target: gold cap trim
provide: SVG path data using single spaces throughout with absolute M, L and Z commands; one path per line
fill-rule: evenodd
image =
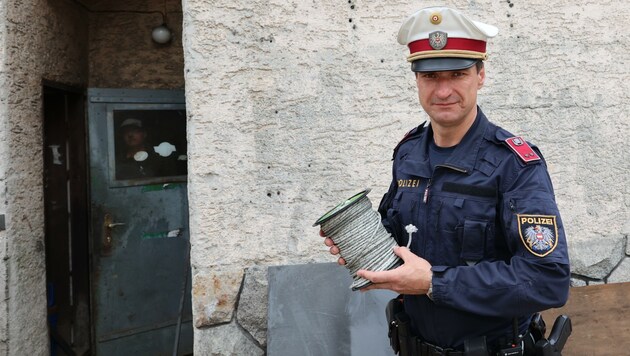
M 407 57 L 407 61 L 410 62 L 421 59 L 436 58 L 443 58 L 447 57 L 456 58 L 465 58 L 486 60 L 488 56 L 487 53 L 482 53 L 473 51 L 459 50 L 433 50 L 429 51 L 424 51 L 412 54 Z

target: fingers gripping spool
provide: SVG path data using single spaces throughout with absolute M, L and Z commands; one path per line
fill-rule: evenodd
M 326 236 L 333 240 L 339 249 L 341 257 L 346 261 L 346 266 L 349 270 L 354 280 L 351 286 L 352 290 L 356 290 L 369 286 L 371 282 L 356 275 L 357 271 L 361 269 L 373 271 L 381 271 L 393 269 L 401 265 L 403 261 L 393 253 L 393 248 L 397 245 L 395 240 L 386 230 L 381 221 L 380 215 L 372 209 L 372 205 L 367 195 L 371 189 L 366 189 L 336 206 L 317 220 L 313 226 L 319 225 Z

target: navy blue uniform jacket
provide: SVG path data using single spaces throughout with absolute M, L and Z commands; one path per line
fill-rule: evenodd
M 413 234 L 410 250 L 433 265 L 433 301 L 424 295 L 404 295 L 404 306 L 411 318 L 414 331 L 425 340 L 438 346 L 462 349 L 464 340 L 483 335 L 491 342 L 504 338 L 512 340 L 514 317 L 519 319 L 520 331 L 524 332 L 533 313 L 566 303 L 570 281 L 570 269 L 564 228 L 555 200 L 552 184 L 544 161 L 539 153 L 540 159 L 527 163 L 505 143 L 513 135 L 489 121 L 478 107 L 476 121 L 446 161 L 432 170 L 429 161 L 429 143 L 433 138 L 431 127 L 420 127 L 412 131 L 395 150 L 393 166 L 393 180 L 379 207 L 383 223 L 401 244 L 406 244 L 407 236 L 404 226 L 414 224 L 419 230 Z

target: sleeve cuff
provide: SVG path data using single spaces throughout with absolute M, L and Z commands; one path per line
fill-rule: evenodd
M 433 274 L 431 283 L 429 291 L 427 295 L 430 299 L 436 303 L 438 303 L 445 298 L 447 293 L 447 289 L 442 277 L 443 277 L 445 271 L 450 267 L 446 266 L 432 266 L 431 271 L 432 269 Z

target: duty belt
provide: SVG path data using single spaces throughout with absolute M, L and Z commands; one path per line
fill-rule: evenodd
M 426 342 L 411 333 L 411 322 L 409 317 L 404 311 L 402 295 L 388 302 L 386 309 L 386 315 L 389 329 L 388 334 L 391 346 L 395 353 L 401 356 L 485 356 L 490 355 L 513 356 L 526 354 L 540 356 L 559 356 L 572 330 L 571 319 L 565 315 L 559 315 L 555 321 L 549 337 L 545 339 L 546 327 L 544 322 L 538 313 L 533 316 L 528 329 L 524 335 L 518 335 L 520 339 L 515 339 L 514 343 L 506 347 L 502 345 L 487 345 L 485 336 L 464 340 L 464 351 L 440 347 Z
M 420 339 L 416 337 L 411 337 L 412 342 L 410 355 L 419 356 L 463 356 L 466 354 L 462 351 L 454 350 L 455 349 L 444 348 L 424 342 Z
M 465 356 L 464 352 L 452 349 L 443 348 L 426 342 L 419 338 L 410 334 L 410 321 L 408 316 L 404 311 L 401 298 L 395 298 L 389 302 L 386 309 L 386 313 L 389 326 L 389 330 L 388 334 L 393 351 L 401 356 Z

